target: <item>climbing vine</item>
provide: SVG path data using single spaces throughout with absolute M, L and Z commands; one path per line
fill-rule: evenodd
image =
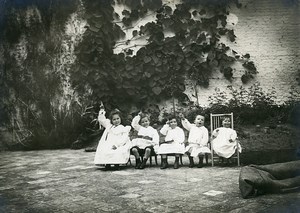
M 158 100 L 179 96 L 185 89 L 184 79 L 188 78 L 194 80 L 196 84 L 205 87 L 209 85 L 209 80 L 213 72 L 219 70 L 230 81 L 233 77 L 233 70 L 231 66 L 237 61 L 242 62 L 246 72 L 242 77 L 242 82 L 246 83 L 257 71 L 254 64 L 250 59 L 250 54 L 240 54 L 221 42 L 221 37 L 226 37 L 233 43 L 236 37 L 233 30 L 227 28 L 227 18 L 229 6 L 241 6 L 240 2 L 227 0 L 219 1 L 212 1 L 204 0 L 200 1 L 184 0 L 174 8 L 167 4 L 163 4 L 161 0 L 143 1 L 120 0 L 114 1 L 96 2 L 89 0 L 84 1 L 88 24 L 86 33 L 82 43 L 77 47 L 78 59 L 73 72 L 73 84 L 79 93 L 85 94 L 89 92 L 94 101 L 102 100 L 114 106 L 119 106 L 123 103 L 142 105 L 150 100 Z M 121 53 L 115 54 L 113 49 L 120 45 L 117 41 L 126 36 L 124 30 L 133 27 L 134 23 L 152 13 L 156 14 L 156 19 L 132 31 L 132 38 L 123 42 L 127 45 L 141 37 L 147 37 L 147 42 L 134 54 L 135 45 L 124 48 Z M 128 7 L 118 14 L 114 10 L 114 4 L 123 4 Z

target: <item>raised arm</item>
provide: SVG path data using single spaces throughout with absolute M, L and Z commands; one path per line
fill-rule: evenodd
M 192 126 L 192 124 L 185 118 L 181 120 L 182 125 L 186 130 L 190 131 L 190 130 Z
M 168 124 L 165 124 L 160 131 L 161 134 L 166 135 L 167 135 L 167 131 L 168 132 L 170 127 L 169 126 Z
M 191 125 L 189 121 L 185 118 L 183 113 L 181 113 L 183 112 L 179 113 L 179 117 L 181 121 L 182 125 L 186 130 L 190 131 L 191 127 Z
M 110 125 L 111 125 L 111 123 L 109 119 L 106 119 L 105 115 L 105 111 L 104 109 L 100 109 L 98 116 L 98 120 L 101 125 L 106 128 Z
M 131 123 L 131 125 L 135 130 L 139 131 L 141 126 L 139 124 L 140 119 L 141 119 L 140 115 L 138 115 L 134 117 Z

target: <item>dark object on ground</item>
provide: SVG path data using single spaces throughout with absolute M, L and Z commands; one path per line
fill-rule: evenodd
M 266 165 L 252 165 L 243 167 L 240 172 L 239 181 L 239 186 L 241 194 L 243 198 L 248 198 L 268 193 L 282 193 L 295 191 L 300 189 L 300 160 L 283 163 L 279 163 Z

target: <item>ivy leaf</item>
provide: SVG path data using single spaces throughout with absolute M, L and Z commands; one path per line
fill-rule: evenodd
M 123 17 L 122 21 L 125 26 L 130 26 L 132 22 L 131 18 L 129 18 Z
M 192 13 L 192 14 L 194 17 L 197 16 L 197 12 L 198 14 L 197 10 L 194 10 Z
M 120 18 L 119 14 L 115 12 L 114 14 L 113 14 L 115 19 L 117 20 L 121 19 Z
M 128 89 L 126 90 L 129 95 L 131 96 L 135 95 L 135 90 L 131 89 Z
M 234 70 L 230 67 L 226 67 L 223 71 L 224 77 L 229 80 L 232 78 L 233 74 L 232 71 Z
M 94 32 L 98 32 L 99 30 L 99 29 L 93 26 L 89 26 L 89 29 Z
M 136 37 L 138 35 L 138 31 L 136 30 L 135 29 L 132 33 L 133 37 Z
M 199 13 L 201 15 L 202 15 L 206 14 L 206 10 L 205 9 L 201 9 Z
M 129 17 L 130 16 L 130 12 L 127 10 L 123 10 L 122 13 L 122 15 L 126 16 L 124 17 Z
M 143 60 L 144 60 L 145 63 L 149 63 L 151 61 L 151 57 L 147 56 L 145 56 Z
M 101 23 L 97 23 L 96 22 L 95 27 L 100 29 L 102 26 L 102 24 Z
M 236 37 L 234 34 L 234 31 L 232 30 L 228 30 L 228 35 L 231 42 L 234 42 Z
M 252 78 L 247 74 L 243 74 L 241 78 L 242 82 L 245 84 Z
M 162 90 L 161 87 L 155 87 L 151 90 L 155 93 L 153 94 L 159 95 L 160 94 Z
M 133 67 L 133 65 L 128 63 L 127 63 L 125 67 L 126 71 L 132 71 Z
M 152 77 L 151 76 L 151 73 L 147 72 L 145 72 L 144 75 L 148 78 Z
M 250 58 L 250 54 L 246 53 L 248 54 L 243 55 L 243 57 L 249 59 Z
M 218 61 L 217 60 L 213 60 L 209 63 L 213 66 L 218 66 Z
M 238 2 L 236 4 L 237 8 L 241 8 L 242 6 L 242 4 Z
M 172 13 L 172 8 L 169 6 L 165 6 L 164 9 L 165 9 L 165 13 L 169 15 L 173 14 Z
M 132 49 L 128 49 L 127 51 L 126 49 L 126 54 L 128 55 L 132 55 L 133 54 L 133 50 Z
M 100 14 L 96 14 L 98 13 L 92 15 L 97 18 L 101 18 L 103 16 Z
M 225 28 L 219 28 L 219 35 L 225 35 L 228 30 Z

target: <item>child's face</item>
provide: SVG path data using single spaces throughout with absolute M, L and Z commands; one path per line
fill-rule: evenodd
M 229 128 L 231 127 L 231 122 L 229 118 L 225 118 L 222 123 L 223 126 Z
M 172 118 L 169 122 L 169 126 L 173 129 L 177 127 L 177 122 L 175 118 L 173 120 Z
M 204 124 L 204 117 L 200 115 L 197 115 L 194 122 L 196 125 L 196 126 L 200 127 L 198 126 L 203 126 Z
M 121 119 L 119 115 L 117 114 L 116 114 L 112 116 L 112 124 L 116 126 L 119 126 L 117 125 L 121 124 Z
M 141 126 L 146 127 L 148 127 L 150 125 L 150 121 L 149 121 L 148 117 L 143 117 L 145 118 L 142 118 L 140 122 Z

